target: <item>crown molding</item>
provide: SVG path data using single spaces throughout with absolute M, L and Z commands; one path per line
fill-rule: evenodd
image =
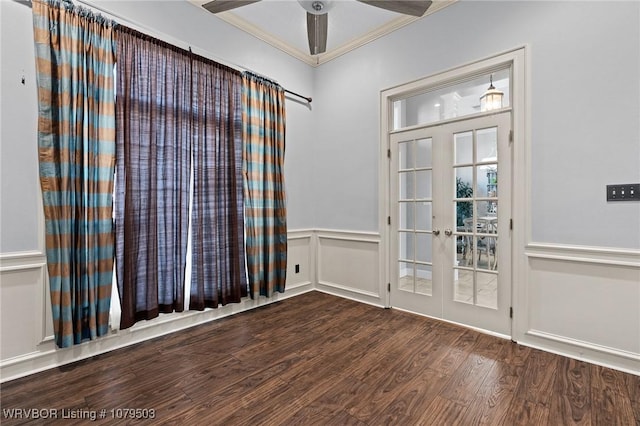
M 371 31 L 353 39 L 350 41 L 317 56 L 317 60 L 315 66 L 321 65 L 358 48 L 389 34 L 403 27 L 433 14 L 458 1 L 459 0 L 446 0 L 438 1 L 436 0 L 423 16 L 419 17 L 409 16 L 401 16 Z
M 317 66 L 318 64 L 315 57 L 308 54 L 294 47 L 277 37 L 257 26 L 239 17 L 232 12 L 228 11 L 216 14 L 215 16 L 230 24 L 251 35 L 290 55 L 291 56 L 304 62 L 312 66 Z M 205 9 L 201 9 L 208 13 Z
M 313 67 L 319 66 L 360 47 L 425 17 L 433 14 L 457 2 L 459 0 L 436 0 L 422 17 L 405 16 L 401 16 L 371 31 L 353 39 L 348 42 L 319 55 L 311 55 L 292 46 L 283 40 L 271 34 L 259 27 L 239 17 L 234 13 L 229 11 L 216 14 L 215 16 L 226 22 L 282 51 L 299 60 Z M 201 6 L 209 0 L 189 0 L 189 2 L 204 12 L 209 13 Z

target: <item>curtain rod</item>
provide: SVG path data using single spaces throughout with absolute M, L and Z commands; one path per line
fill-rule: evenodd
M 311 97 L 307 97 L 291 91 L 286 89 L 284 89 L 285 92 L 303 99 L 310 103 L 312 102 L 312 98 Z
M 173 43 L 167 41 L 167 43 L 176 44 L 176 39 L 168 35 L 135 22 L 127 18 L 107 10 L 101 7 L 88 2 L 85 0 L 73 0 L 77 2 L 106 14 L 110 15 L 127 23 L 134 26 L 159 35 L 173 41 Z M 252 70 L 237 64 L 231 62 L 209 57 L 209 55 L 201 55 L 222 64 L 238 70 L 239 71 L 248 71 L 260 75 Z M 297 93 L 284 88 L 283 89 L 285 92 L 305 100 L 309 103 L 312 103 L 312 98 Z M 31 8 L 33 2 L 38 0 L 13 0 L 18 3 L 26 5 Z M 188 50 L 192 50 L 192 46 L 188 46 Z M 270 80 L 275 81 L 274 79 L 268 78 Z

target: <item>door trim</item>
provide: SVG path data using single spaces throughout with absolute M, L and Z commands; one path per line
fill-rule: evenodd
M 531 236 L 530 199 L 531 164 L 530 155 L 530 106 L 526 100 L 530 99 L 530 81 L 525 77 L 529 75 L 529 50 L 526 45 L 484 59 L 476 61 L 417 80 L 382 90 L 380 94 L 380 116 L 378 218 L 382 256 L 385 261 L 381 266 L 384 279 L 380 284 L 380 294 L 384 296 L 385 306 L 390 308 L 390 297 L 386 287 L 390 281 L 390 227 L 387 220 L 391 213 L 389 204 L 390 190 L 390 162 L 387 156 L 390 148 L 390 137 L 393 127 L 393 101 L 423 92 L 432 88 L 488 72 L 494 69 L 511 65 L 512 94 L 511 113 L 513 137 L 512 162 L 512 217 L 513 221 L 512 240 L 512 304 L 514 315 L 512 325 L 512 340 L 516 340 L 524 335 L 525 330 L 520 329 L 526 325 L 526 264 L 525 247 Z

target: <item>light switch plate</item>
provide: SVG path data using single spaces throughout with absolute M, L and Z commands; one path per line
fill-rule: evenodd
M 619 184 L 607 185 L 607 201 L 640 201 L 640 183 L 633 184 Z

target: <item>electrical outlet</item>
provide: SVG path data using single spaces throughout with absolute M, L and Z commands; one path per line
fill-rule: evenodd
M 300 266 L 301 265 L 297 264 L 295 266 L 295 272 L 296 274 L 300 272 Z
M 635 184 L 621 184 L 607 185 L 607 201 L 640 201 L 640 182 Z

